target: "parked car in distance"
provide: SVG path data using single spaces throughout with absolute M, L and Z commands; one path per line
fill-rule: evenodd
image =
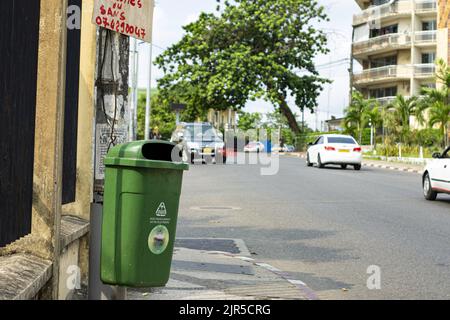
M 345 170 L 350 164 L 357 171 L 361 170 L 362 162 L 362 148 L 353 137 L 346 135 L 333 135 L 323 135 L 318 137 L 314 143 L 309 144 L 306 157 L 307 166 L 311 167 L 315 164 L 320 168 L 324 168 L 325 165 L 339 165 Z
M 285 145 L 284 148 L 284 152 L 289 152 L 287 153 L 295 152 L 295 147 L 292 145 Z
M 264 144 L 260 142 L 253 141 L 249 143 L 244 147 L 244 152 L 249 153 L 257 153 L 264 152 L 265 148 Z
M 282 147 L 278 144 L 276 144 L 272 146 L 272 152 L 287 153 L 293 152 L 295 151 L 295 147 L 291 145 L 285 145 Z
M 273 151 L 271 152 L 277 153 L 284 152 L 284 148 L 283 148 L 278 144 L 274 144 L 276 145 L 273 145 L 271 149 Z
M 189 162 L 193 164 L 198 160 L 204 162 L 213 162 L 222 164 L 226 164 L 227 158 L 226 149 L 222 134 L 218 131 L 209 123 L 180 123 L 172 134 L 171 142 L 177 143 L 182 145 L 182 154 L 183 162 L 187 163 Z
M 423 194 L 426 199 L 432 201 L 436 200 L 438 194 L 443 193 L 450 194 L 450 146 L 442 153 L 437 153 L 433 154 L 434 160 L 427 165 L 424 171 L 422 178 Z

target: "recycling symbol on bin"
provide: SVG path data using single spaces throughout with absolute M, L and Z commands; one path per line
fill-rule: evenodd
M 167 216 L 167 211 L 166 206 L 164 202 L 162 202 L 159 206 L 156 212 L 156 215 L 159 217 L 163 217 Z

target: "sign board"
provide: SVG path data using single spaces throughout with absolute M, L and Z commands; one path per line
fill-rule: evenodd
M 148 42 L 152 42 L 152 32 L 154 5 L 154 0 L 95 0 L 95 3 L 93 17 L 93 23 L 98 26 L 101 27 Z
M 107 124 L 97 124 L 96 129 L 96 149 L 95 180 L 104 180 L 105 174 L 105 169 L 104 160 L 108 152 L 108 149 L 117 145 L 122 144 L 128 142 L 128 130 L 127 126 L 122 125 L 115 128 L 113 137 L 112 137 L 114 141 L 111 141 L 111 127 Z

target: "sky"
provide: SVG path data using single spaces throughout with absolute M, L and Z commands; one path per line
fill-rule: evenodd
M 349 60 L 351 47 L 352 23 L 352 17 L 359 9 L 354 0 L 319 0 L 320 4 L 324 6 L 331 22 L 315 25 L 328 34 L 330 54 L 320 55 L 315 60 L 318 70 L 322 76 L 333 81 L 331 85 L 326 85 L 318 100 L 319 104 L 317 115 L 313 115 L 309 112 L 305 112 L 305 120 L 312 129 L 321 128 L 323 122 L 332 116 L 341 117 L 349 99 L 349 80 L 348 69 L 350 64 Z M 156 0 L 156 4 L 154 16 L 153 45 L 153 60 L 167 48 L 181 39 L 184 33 L 182 27 L 187 24 L 196 20 L 201 12 L 214 12 L 217 5 L 216 0 Z M 141 44 L 139 48 L 139 87 L 147 87 L 149 70 L 148 64 L 150 53 L 149 44 Z M 275 111 L 273 105 L 264 101 L 249 102 L 244 111 L 266 113 Z M 153 65 L 152 70 L 152 86 L 156 87 L 156 80 L 164 75 L 161 71 Z M 293 99 L 289 99 L 289 104 L 293 112 L 300 114 L 300 110 L 295 105 Z

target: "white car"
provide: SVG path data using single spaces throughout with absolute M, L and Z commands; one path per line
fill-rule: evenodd
M 353 137 L 346 135 L 322 135 L 313 143 L 309 144 L 306 158 L 307 165 L 310 167 L 316 164 L 319 168 L 323 168 L 326 165 L 340 165 L 344 170 L 349 165 L 353 166 L 355 170 L 361 170 L 362 158 L 362 148 Z
M 424 170 L 422 182 L 423 182 L 423 192 L 426 199 L 431 201 L 436 200 L 438 193 L 445 193 L 450 194 L 450 146 L 442 154 L 438 153 L 433 155 L 434 160 L 426 166 L 425 170 Z
M 244 147 L 244 152 L 247 153 L 257 153 L 264 152 L 265 148 L 264 144 L 260 142 L 251 142 Z

